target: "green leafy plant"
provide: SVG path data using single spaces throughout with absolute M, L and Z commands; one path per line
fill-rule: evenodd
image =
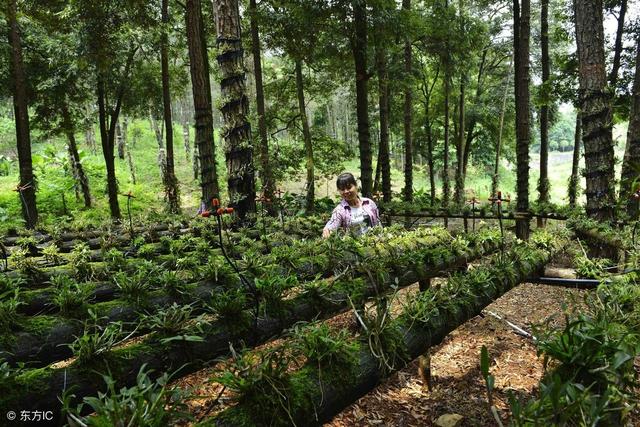
M 38 242 L 34 236 L 24 236 L 16 239 L 16 244 L 22 249 L 33 255 L 37 254 L 38 250 L 37 246 Z
M 13 251 L 9 257 L 8 256 L 9 265 L 13 266 L 13 268 L 28 276 L 32 278 L 36 278 L 40 276 L 41 270 L 38 265 L 35 259 L 29 256 L 27 249 L 18 249 Z
M 308 325 L 296 325 L 293 330 L 294 345 L 311 363 L 316 363 L 321 367 L 350 367 L 356 362 L 358 346 L 355 342 L 351 341 L 349 333 L 346 329 L 337 330 L 332 330 L 324 323 L 315 323 Z
M 233 398 L 239 403 L 245 404 L 251 410 L 256 422 L 272 425 L 295 425 L 292 415 L 294 411 L 293 405 L 298 399 L 291 399 L 293 391 L 288 369 L 293 360 L 286 348 L 280 347 L 246 353 L 240 356 L 234 355 L 233 361 L 227 369 L 213 377 L 213 381 L 220 383 L 233 393 Z
M 407 353 L 403 337 L 400 331 L 391 320 L 389 308 L 391 302 L 385 298 L 378 298 L 375 302 L 375 308 L 372 310 L 357 310 L 354 306 L 354 312 L 363 330 L 361 339 L 365 342 L 373 356 L 378 360 L 379 368 L 386 374 L 391 372 L 402 363 L 407 360 Z
M 582 278 L 595 279 L 600 279 L 607 275 L 607 269 L 613 266 L 613 262 L 611 260 L 604 258 L 590 258 L 580 255 L 574 258 L 574 263 L 577 275 Z
M 203 331 L 202 329 L 205 322 L 202 315 L 195 317 L 193 315 L 193 306 L 189 305 L 179 305 L 175 303 L 170 306 L 159 310 L 155 313 L 150 315 L 144 315 L 141 320 L 141 324 L 145 327 L 157 332 L 162 337 L 161 342 L 165 343 L 173 341 L 184 341 L 199 342 L 203 341 L 201 335 Z
M 151 277 L 148 272 L 142 269 L 135 273 L 119 272 L 114 275 L 113 280 L 119 292 L 124 299 L 135 305 L 143 305 L 145 304 L 151 290 Z
M 247 306 L 247 300 L 246 293 L 241 289 L 235 288 L 216 293 L 213 295 L 209 303 L 209 307 L 212 312 L 220 317 L 221 320 L 228 321 L 236 321 L 242 318 L 243 313 Z
M 93 267 L 90 262 L 91 258 L 91 251 L 88 245 L 84 242 L 80 242 L 75 245 L 72 250 L 69 257 L 69 264 L 76 278 L 80 280 L 90 280 L 94 274 Z
M 91 287 L 81 285 L 68 276 L 61 275 L 55 277 L 51 280 L 55 289 L 52 297 L 52 301 L 55 306 L 59 308 L 60 312 L 63 316 L 72 316 L 83 312 L 91 292 Z
M 180 422 L 193 421 L 193 417 L 188 413 L 185 401 L 190 398 L 191 393 L 169 385 L 171 378 L 166 372 L 156 380 L 152 380 L 149 375 L 152 371 L 145 371 L 147 365 L 142 365 L 136 379 L 136 385 L 129 387 L 117 388 L 115 380 L 108 375 L 102 375 L 107 387 L 107 393 L 99 392 L 97 397 L 85 397 L 83 403 L 74 409 L 69 406 L 70 399 L 65 399 L 64 411 L 73 422 L 82 427 L 93 426 L 161 426 L 175 425 Z M 94 414 L 82 417 L 81 413 L 88 412 L 83 409 L 88 404 Z
M 82 366 L 87 366 L 98 361 L 103 360 L 109 351 L 122 340 L 123 330 L 123 325 L 119 322 L 111 323 L 105 327 L 99 325 L 93 312 L 89 311 L 90 316 L 92 316 L 92 320 L 86 323 L 83 334 L 79 336 L 71 343 L 67 344 L 76 359 L 76 363 Z
M 115 272 L 125 270 L 127 266 L 127 261 L 124 253 L 116 248 L 112 248 L 104 252 L 103 259 L 107 264 L 108 268 L 111 272 Z
M 7 333 L 16 325 L 19 318 L 18 312 L 18 308 L 21 303 L 19 296 L 19 288 L 14 288 L 16 289 L 6 291 L 0 295 L 0 331 Z
M 11 295 L 14 291 L 19 289 L 26 284 L 25 278 L 20 277 L 11 277 L 7 275 L 2 274 L 0 277 L 0 295 Z M 0 297 L 0 301 L 4 300 Z
M 286 291 L 298 284 L 297 276 L 268 276 L 270 277 L 256 278 L 254 282 L 257 294 L 265 314 L 268 312 L 277 315 L 281 315 L 284 307 L 284 303 L 283 298 Z
M 54 244 L 49 244 L 42 250 L 42 254 L 47 262 L 50 264 L 56 265 L 61 263 L 63 259 L 58 247 Z
M 150 259 L 155 256 L 156 252 L 156 247 L 154 244 L 148 243 L 150 244 L 143 244 L 137 248 L 137 255 L 142 258 L 149 259 Z

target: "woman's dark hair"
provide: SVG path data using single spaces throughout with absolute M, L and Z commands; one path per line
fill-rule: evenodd
M 338 190 L 342 190 L 346 188 L 350 185 L 358 186 L 355 178 L 353 174 L 346 172 L 339 175 L 336 182 L 337 188 Z

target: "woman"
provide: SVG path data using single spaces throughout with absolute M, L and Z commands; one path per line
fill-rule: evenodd
M 338 176 L 336 184 L 341 196 L 343 200 L 333 211 L 330 219 L 325 226 L 322 234 L 324 238 L 328 237 L 331 233 L 339 228 L 352 231 L 357 235 L 363 235 L 369 228 L 380 224 L 378 209 L 376 205 L 371 199 L 358 196 L 358 187 L 354 176 L 350 173 L 343 173 Z

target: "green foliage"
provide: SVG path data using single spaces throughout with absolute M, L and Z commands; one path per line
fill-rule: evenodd
M 358 310 L 354 308 L 358 320 L 364 331 L 361 338 L 368 347 L 371 353 L 378 361 L 379 367 L 385 375 L 390 373 L 407 360 L 408 356 L 406 350 L 404 339 L 401 332 L 392 321 L 389 308 L 391 303 L 385 298 L 378 298 L 375 303 L 375 310 Z
M 79 242 L 74 245 L 69 257 L 69 264 L 76 279 L 81 280 L 90 280 L 94 274 L 94 270 L 91 262 L 91 251 L 89 246 L 84 242 Z
M 636 389 L 637 377 L 633 362 L 640 352 L 640 338 L 637 333 L 637 316 L 626 314 L 635 312 L 640 302 L 640 296 L 634 276 L 614 280 L 611 285 L 600 286 L 597 293 L 586 300 L 588 309 L 578 313 L 566 314 L 564 328 L 554 329 L 545 324 L 535 331 L 538 341 L 538 352 L 545 355 L 545 364 L 552 367 L 541 380 L 539 396 L 525 405 L 512 398 L 511 403 L 514 425 L 625 425 L 627 416 L 637 403 Z
M 252 412 L 253 418 L 256 422 L 274 425 L 293 425 L 294 400 L 290 398 L 293 394 L 291 378 L 287 373 L 289 366 L 293 361 L 287 349 L 280 347 L 246 353 L 240 356 L 235 355 L 233 361 L 228 369 L 216 375 L 213 380 L 223 385 L 233 393 L 234 398 L 238 403 L 243 404 Z
M 31 257 L 26 249 L 18 249 L 14 250 L 8 258 L 9 265 L 11 266 L 25 275 L 31 278 L 37 278 L 41 274 L 41 270 L 36 262 L 35 258 Z
M 85 324 L 84 332 L 68 345 L 76 359 L 76 363 L 81 366 L 88 366 L 105 359 L 112 348 L 120 342 L 123 334 L 123 325 L 119 322 L 111 323 L 104 327 L 98 325 L 97 320 L 93 312 L 89 311 L 92 321 Z
M 259 299 L 265 313 L 270 313 L 278 315 L 282 314 L 282 310 L 284 306 L 283 298 L 286 291 L 292 287 L 297 286 L 298 282 L 296 276 L 268 276 L 270 277 L 256 278 L 254 281 L 254 285 Z
M 116 248 L 111 248 L 104 253 L 103 258 L 107 265 L 108 269 L 112 272 L 116 272 L 121 271 L 126 269 L 127 265 L 127 261 L 124 253 Z
M 163 308 L 152 314 L 144 315 L 141 319 L 142 326 L 156 332 L 162 337 L 161 342 L 166 343 L 173 341 L 182 341 L 201 342 L 202 329 L 204 322 L 203 316 L 193 317 L 193 305 L 180 305 L 173 303 L 170 307 Z
M 53 277 L 51 281 L 54 287 L 54 293 L 52 297 L 52 302 L 60 311 L 61 315 L 66 316 L 75 316 L 83 312 L 88 299 L 91 294 L 92 288 L 87 285 L 79 284 L 72 279 L 63 275 Z
M 21 277 L 17 277 L 13 278 L 3 274 L 0 277 L 0 296 L 8 292 L 12 293 L 13 292 L 26 284 L 25 279 Z M 0 298 L 1 301 L 4 298 Z
M 42 251 L 42 255 L 49 264 L 56 265 L 62 262 L 63 258 L 58 248 L 55 244 L 50 244 L 45 247 Z
M 614 264 L 610 259 L 600 258 L 589 258 L 583 255 L 578 255 L 573 260 L 577 275 L 582 278 L 593 279 L 600 279 L 608 275 L 607 269 L 614 266 Z
M 130 387 L 116 388 L 116 381 L 108 375 L 102 375 L 107 387 L 107 393 L 99 392 L 97 397 L 85 397 L 84 402 L 75 409 L 70 408 L 67 401 L 64 410 L 72 420 L 80 426 L 93 426 L 97 427 L 118 426 L 160 426 L 175 425 L 180 422 L 193 421 L 193 417 L 188 413 L 185 401 L 192 395 L 176 387 L 168 386 L 171 379 L 166 372 L 156 380 L 152 380 L 149 375 L 152 371 L 144 371 L 147 366 L 143 365 L 138 373 L 135 386 Z M 88 416 L 81 416 L 87 404 L 94 414 Z
M 19 296 L 19 288 L 5 291 L 4 293 L 0 293 L 0 332 L 5 333 L 9 333 L 17 323 L 19 316 L 17 310 L 21 302 Z
M 214 314 L 218 315 L 221 320 L 231 322 L 241 319 L 243 312 L 247 306 L 247 299 L 246 292 L 238 288 L 234 288 L 213 294 L 209 304 L 209 308 Z
M 307 359 L 307 360 L 324 368 L 337 368 L 341 367 L 346 368 L 353 366 L 357 359 L 358 345 L 350 340 L 349 332 L 345 329 L 335 330 L 331 330 L 327 324 L 321 322 L 307 325 L 296 325 L 293 329 L 294 344 Z
M 152 288 L 150 278 L 147 271 L 139 270 L 135 273 L 121 272 L 117 273 L 113 276 L 113 280 L 119 292 L 125 300 L 137 306 L 140 306 L 145 304 Z

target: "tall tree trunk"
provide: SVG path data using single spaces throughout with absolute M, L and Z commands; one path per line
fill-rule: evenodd
M 355 32 L 352 42 L 352 48 L 354 59 L 356 79 L 356 102 L 360 163 L 361 192 L 364 197 L 372 197 L 372 156 L 370 138 L 368 111 L 368 90 L 367 55 L 367 25 L 366 0 L 353 0 L 353 7 Z
M 549 84 L 550 73 L 548 12 L 549 0 L 541 0 L 541 54 L 542 76 L 542 94 L 543 98 L 540 110 L 540 162 L 539 166 L 540 174 L 538 186 L 539 196 L 538 202 L 541 204 L 548 203 L 550 198 L 549 193 L 550 189 L 550 185 L 548 177 L 548 164 L 549 138 L 548 134 L 549 122 L 549 102 L 550 91 L 548 86 Z
M 466 134 L 467 132 L 466 140 L 463 146 L 463 166 L 462 175 L 463 183 L 466 182 L 467 167 L 469 162 L 472 143 L 476 136 L 475 131 L 475 126 L 478 124 L 474 114 L 471 119 L 469 124 L 466 128 Z M 483 79 L 485 71 L 485 66 L 487 57 L 488 49 L 483 49 L 477 77 L 476 90 L 475 98 L 477 103 L 484 91 Z
M 450 114 L 450 108 L 449 104 L 450 96 L 450 70 L 448 56 L 448 52 L 445 57 L 444 90 L 444 139 L 443 162 L 443 172 L 442 170 L 443 188 L 442 205 L 444 209 L 448 209 L 450 188 L 449 179 L 449 140 L 450 122 L 449 118 Z M 447 224 L 447 217 L 444 221 L 446 228 Z
M 269 151 L 267 129 L 265 111 L 265 103 L 261 59 L 261 48 L 257 18 L 257 9 L 256 0 L 250 0 L 249 8 L 251 23 L 252 51 L 256 92 L 256 106 L 258 117 L 259 149 L 260 157 L 260 176 L 262 183 L 262 191 L 265 197 L 274 201 L 275 183 L 269 160 Z M 276 215 L 275 204 L 269 202 L 266 206 L 270 215 Z M 313 188 L 311 191 L 311 197 L 313 197 Z M 307 198 L 307 207 L 309 207 L 309 201 Z M 312 209 L 313 202 L 312 200 L 310 209 Z
M 117 148 L 118 158 L 122 159 L 122 161 L 125 157 L 124 144 L 124 139 L 119 121 L 116 124 L 116 134 Z
M 569 204 L 572 208 L 576 206 L 579 183 L 579 170 L 580 148 L 582 136 L 581 115 L 578 109 L 576 116 L 576 120 L 574 138 L 574 144 L 572 164 L 572 170 L 568 187 L 568 194 Z
M 389 84 L 387 66 L 386 51 L 380 44 L 376 49 L 376 65 L 378 77 L 379 93 L 379 110 L 380 132 L 379 152 L 378 161 L 381 177 L 383 198 L 384 202 L 390 202 L 392 197 L 391 186 L 390 158 L 389 143 Z
M 630 116 L 624 159 L 622 167 L 621 185 L 620 192 L 620 200 L 626 200 L 626 206 L 628 215 L 635 219 L 638 215 L 638 206 L 639 200 L 631 196 L 638 186 L 637 170 L 640 165 L 640 35 L 636 42 L 636 50 L 635 73 L 631 99 Z
M 100 71 L 97 81 L 97 92 L 99 115 L 100 136 L 102 148 L 107 174 L 107 188 L 111 217 L 115 220 L 119 220 L 121 215 L 118 198 L 118 186 L 115 171 L 114 152 L 113 139 L 110 134 L 110 126 L 109 128 L 105 100 L 105 86 L 104 79 Z
M 212 199 L 220 197 L 216 162 L 214 136 L 209 65 L 200 0 L 187 0 L 185 17 L 186 23 L 192 91 L 195 115 L 194 119 L 195 133 L 195 138 L 193 164 L 194 178 L 200 178 L 200 184 L 202 192 L 202 200 L 208 208 Z
M 74 177 L 76 181 L 76 188 L 79 187 L 83 197 L 85 207 L 90 208 L 92 204 L 91 199 L 89 183 L 83 167 L 80 161 L 80 158 L 75 137 L 75 126 L 73 122 L 66 103 L 64 103 L 61 110 L 62 115 L 64 131 L 67 137 L 68 143 L 67 145 Z
M 298 100 L 298 104 L 303 132 L 303 136 L 305 151 L 306 177 L 306 212 L 311 213 L 314 208 L 315 192 L 314 171 L 313 148 L 311 134 L 309 126 L 306 108 L 304 92 L 304 86 L 302 70 L 302 61 L 298 59 L 295 61 L 296 91 Z
M 405 165 L 404 171 L 405 185 L 403 192 L 405 201 L 413 201 L 413 151 L 412 128 L 412 61 L 412 47 L 411 40 L 405 40 L 404 49 L 405 82 L 404 107 L 404 131 Z M 411 0 L 402 0 L 402 9 L 408 12 L 411 8 Z
M 465 129 L 465 103 L 466 77 L 466 72 L 463 67 L 460 76 L 460 85 L 458 111 L 458 131 L 456 137 L 456 158 L 457 162 L 455 186 L 455 202 L 460 209 L 464 204 L 464 155 L 465 149 L 464 145 Z M 464 34 L 464 20 L 463 16 L 464 0 L 459 0 L 460 34 Z
M 496 195 L 498 191 L 499 181 L 499 168 L 502 144 L 504 125 L 504 120 L 506 111 L 506 107 L 512 70 L 513 62 L 509 64 L 509 69 L 505 83 L 505 87 L 502 104 L 499 122 L 499 128 L 498 139 L 496 144 L 494 169 L 494 173 L 492 179 L 491 195 Z
M 215 0 L 218 54 L 217 58 L 220 69 L 220 81 L 223 104 L 221 108 L 225 125 L 222 132 L 225 140 L 225 155 L 227 167 L 230 204 L 235 208 L 240 219 L 244 220 L 247 214 L 256 211 L 253 154 L 251 143 L 251 128 L 248 119 L 248 99 L 246 95 L 245 78 L 239 9 L 238 0 Z
M 137 182 L 134 163 L 132 157 L 131 149 L 129 147 L 127 142 L 125 142 L 126 150 L 126 154 L 128 166 L 130 174 L 131 182 L 135 186 Z
M 461 77 L 458 110 L 458 126 L 456 138 L 456 157 L 457 163 L 455 181 L 455 190 L 454 194 L 455 202 L 459 207 L 462 207 L 464 203 L 464 157 L 465 117 L 465 78 L 463 74 Z
M 168 4 L 168 0 L 162 0 L 162 23 L 163 25 L 160 40 L 161 73 L 162 77 L 163 109 L 163 114 L 165 127 L 166 145 L 166 164 L 164 178 L 165 196 L 167 200 L 168 207 L 168 211 L 172 213 L 176 213 L 180 212 L 180 202 L 178 181 L 175 174 L 173 140 L 173 130 L 170 87 L 169 77 L 168 52 L 168 27 L 169 23 Z
M 576 14 L 576 36 L 579 59 L 580 98 L 583 138 L 585 151 L 587 215 L 598 220 L 612 220 L 615 216 L 614 208 L 615 202 L 614 177 L 614 157 L 612 137 L 612 121 L 611 98 L 608 90 L 605 69 L 603 13 L 601 0 L 584 0 L 575 2 Z
M 186 115 L 183 115 L 182 128 L 183 143 L 185 152 L 186 161 L 189 163 L 191 162 L 191 155 L 190 132 L 190 125 L 189 121 L 186 117 Z
M 516 207 L 519 212 L 527 212 L 529 208 L 529 185 L 529 154 L 530 132 L 530 95 L 529 84 L 530 80 L 529 73 L 530 66 L 529 62 L 530 40 L 530 0 L 516 0 L 514 4 L 514 48 L 516 76 L 515 81 L 516 116 L 516 130 L 517 186 L 516 190 L 517 196 Z M 516 234 L 519 239 L 527 240 L 529 236 L 529 219 L 524 219 L 516 220 Z
M 16 134 L 20 179 L 18 191 L 21 200 L 22 214 L 28 228 L 34 228 L 38 220 L 38 214 L 36 202 L 35 185 L 32 164 L 30 133 L 30 126 L 28 112 L 28 102 L 26 88 L 26 78 L 23 60 L 20 31 L 17 20 L 17 0 L 7 0 L 6 5 L 6 17 L 8 29 L 8 39 L 11 50 L 11 59 L 10 66 L 12 81 L 12 89 Z
M 609 85 L 614 92 L 617 82 L 623 45 L 624 25 L 627 7 L 627 0 L 621 0 L 620 9 L 617 20 L 618 20 L 615 43 L 614 46 L 614 56 L 611 71 L 609 77 Z

